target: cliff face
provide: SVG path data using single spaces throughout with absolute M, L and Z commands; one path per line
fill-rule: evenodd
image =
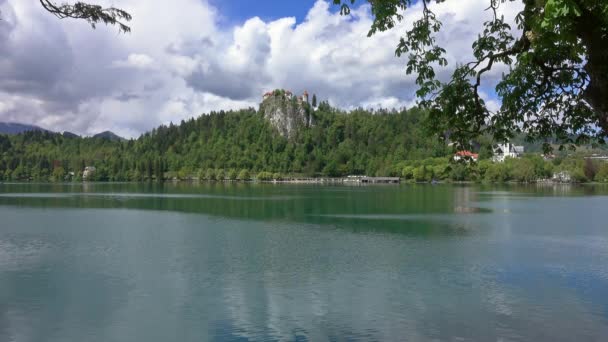
M 283 94 L 273 94 L 265 99 L 260 106 L 260 111 L 263 115 L 278 131 L 281 135 L 288 138 L 292 136 L 297 129 L 303 127 L 308 127 L 313 124 L 308 103 L 300 101 L 296 98 Z

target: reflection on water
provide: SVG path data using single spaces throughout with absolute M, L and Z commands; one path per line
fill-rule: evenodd
M 608 257 L 607 196 L 601 189 L 593 190 L 595 196 L 584 196 L 589 190 L 575 188 L 564 194 L 533 188 L 498 189 L 455 186 L 416 186 L 359 188 L 299 186 L 203 186 L 110 184 L 96 185 L 5 185 L 0 186 L 0 341 L 68 341 L 335 340 L 552 340 L 603 340 L 608 334 Z
M 279 200 L 288 200 L 296 198 L 292 196 L 269 196 L 265 197 L 245 196 L 230 196 L 199 194 L 178 194 L 156 193 L 114 193 L 92 192 L 81 192 L 79 193 L 0 193 L 0 197 L 7 198 L 75 198 L 90 197 L 106 199 L 125 199 L 148 198 L 188 199 L 217 199 L 240 200 L 264 200 L 268 201 Z

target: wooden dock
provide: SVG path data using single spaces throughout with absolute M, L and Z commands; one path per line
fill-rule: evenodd
M 357 176 L 349 176 L 342 178 L 312 178 L 308 177 L 296 178 L 287 178 L 280 180 L 273 180 L 272 183 L 289 183 L 312 184 L 400 184 L 400 178 L 396 177 L 379 177 Z
M 400 177 L 380 177 L 358 176 L 349 176 L 343 179 L 345 183 L 373 184 L 400 184 Z

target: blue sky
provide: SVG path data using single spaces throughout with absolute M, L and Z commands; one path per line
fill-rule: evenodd
M 232 25 L 241 23 L 252 17 L 258 16 L 265 21 L 270 21 L 285 17 L 295 17 L 298 22 L 302 22 L 305 18 L 307 13 L 317 0 L 209 0 L 210 4 L 217 8 L 220 13 L 221 18 L 220 22 L 224 25 Z

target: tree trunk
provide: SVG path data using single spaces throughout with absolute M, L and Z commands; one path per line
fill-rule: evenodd
M 593 108 L 596 113 L 598 119 L 598 123 L 604 134 L 608 137 L 608 36 L 603 32 L 604 28 L 604 24 L 600 13 L 594 13 L 585 8 L 579 19 L 577 27 L 580 37 L 587 49 L 587 63 L 584 70 L 589 74 L 590 81 L 583 95 L 585 99 Z

